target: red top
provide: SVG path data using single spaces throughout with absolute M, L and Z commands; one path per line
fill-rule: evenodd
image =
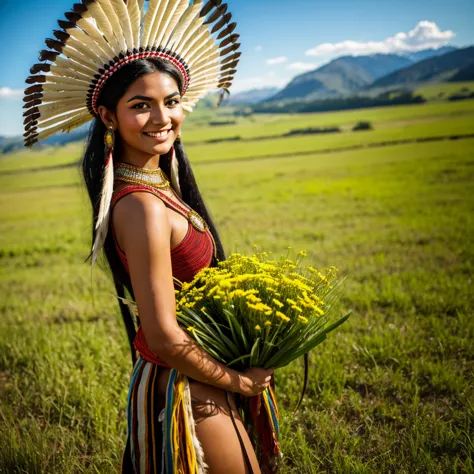
M 171 249 L 171 259 L 173 276 L 182 282 L 186 282 L 191 281 L 196 274 L 202 269 L 208 267 L 211 263 L 215 250 L 214 241 L 208 228 L 203 232 L 196 229 L 188 219 L 188 230 L 186 235 L 182 241 L 176 246 Z M 115 205 L 122 197 L 135 192 L 147 192 L 156 196 L 162 200 L 164 204 L 188 218 L 187 214 L 189 210 L 182 201 L 180 203 L 170 198 L 156 189 L 151 187 L 139 185 L 128 185 L 115 194 L 112 199 L 111 206 L 111 213 Z M 151 351 L 146 342 L 141 325 L 140 324 L 134 342 L 134 348 L 146 361 L 157 364 L 162 366 L 169 367 L 159 356 Z M 111 226 L 116 248 L 125 270 L 129 273 L 129 269 L 127 259 L 125 254 L 118 244 L 112 226 Z

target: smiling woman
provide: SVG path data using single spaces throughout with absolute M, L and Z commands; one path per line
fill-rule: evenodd
M 129 443 L 123 459 L 123 472 L 130 472 L 140 463 L 139 458 L 161 465 L 162 425 L 159 415 L 166 405 L 166 386 L 173 368 L 189 377 L 196 433 L 202 447 L 201 458 L 209 465 L 209 472 L 260 472 L 256 457 L 233 398 L 226 399 L 226 390 L 252 396 L 268 385 L 271 371 L 257 369 L 241 374 L 222 365 L 196 346 L 177 324 L 173 280 L 190 281 L 198 271 L 223 259 L 224 254 L 218 234 L 201 196 L 179 137 L 184 114 L 181 102 L 182 83 L 178 71 L 171 65 L 158 59 L 144 59 L 125 66 L 107 82 L 97 101 L 98 116 L 92 128 L 83 162 L 84 176 L 92 203 L 99 203 L 101 188 L 100 177 L 103 165 L 102 138 L 107 129 L 115 131 L 114 160 L 115 181 L 111 215 L 111 232 L 105 237 L 104 248 L 120 296 L 125 295 L 124 288 L 135 298 L 139 307 L 140 325 L 133 345 L 138 354 L 128 400 L 129 422 Z M 180 170 L 174 187 L 168 180 L 175 158 Z M 217 439 L 225 439 L 226 450 L 215 448 Z M 100 205 L 95 204 L 93 213 L 95 222 L 100 211 Z M 134 472 L 157 472 L 146 467 L 138 469 Z M 129 331 L 133 333 L 133 323 L 128 321 Z
M 40 53 L 41 63 L 32 66 L 25 95 L 25 145 L 30 145 L 60 130 L 68 131 L 94 118 L 82 164 L 84 178 L 92 205 L 93 228 L 91 258 L 93 265 L 103 248 L 120 299 L 128 297 L 136 301 L 139 314 L 136 327 L 124 304 L 121 308 L 130 342 L 134 364 L 127 403 L 128 441 L 122 460 L 122 472 L 140 474 L 260 473 L 257 454 L 240 417 L 234 393 L 249 397 L 262 393 L 270 384 L 274 371 L 254 368 L 243 373 L 226 367 L 194 343 L 177 323 L 175 293 L 181 282 L 191 281 L 200 269 L 215 265 L 225 257 L 218 233 L 202 198 L 180 138 L 180 131 L 185 116 L 210 89 L 229 90 L 240 55 L 231 15 L 221 0 L 149 0 L 147 9 L 141 0 L 84 0 L 65 15 L 68 21 L 60 20 L 53 39 L 45 40 L 49 49 Z

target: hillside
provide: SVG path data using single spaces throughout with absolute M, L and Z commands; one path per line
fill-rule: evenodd
M 224 101 L 225 105 L 233 106 L 246 105 L 250 105 L 255 104 L 268 98 L 273 96 L 277 93 L 279 89 L 275 87 L 270 87 L 266 88 L 252 89 L 247 91 L 231 94 L 229 98 Z
M 376 88 L 381 88 L 397 86 L 410 85 L 426 82 L 443 82 L 451 80 L 456 77 L 460 80 L 464 81 L 473 79 L 472 72 L 472 66 L 474 63 L 474 45 L 466 48 L 456 50 L 437 57 L 433 57 L 419 62 L 413 65 L 397 71 L 380 78 L 373 83 L 371 87 Z
M 370 56 L 345 56 L 334 60 L 324 66 L 296 77 L 281 91 L 269 100 L 276 101 L 291 99 L 314 100 L 344 94 L 350 94 L 370 84 L 375 80 L 392 72 L 412 64 L 410 59 L 396 55 L 375 54 Z

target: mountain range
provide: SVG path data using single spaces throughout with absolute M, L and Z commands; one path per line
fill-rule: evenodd
M 379 94 L 395 89 L 412 89 L 422 83 L 456 81 L 474 81 L 474 46 L 459 49 L 452 46 L 447 46 L 435 50 L 430 49 L 404 55 L 390 54 L 377 54 L 369 56 L 342 56 L 315 70 L 298 75 L 284 88 L 279 91 L 275 88 L 254 89 L 234 94 L 225 100 L 225 105 L 236 106 L 253 106 L 257 104 L 280 104 L 301 102 L 303 103 L 328 99 L 344 100 L 349 97 L 360 96 L 374 97 Z M 68 134 L 57 134 L 44 141 L 42 145 L 58 145 L 82 139 L 87 136 L 89 125 L 86 125 Z M 0 154 L 22 147 L 22 137 L 0 137 Z M 199 102 L 199 108 L 215 108 L 218 98 L 217 94 L 211 95 Z
M 362 92 L 366 94 L 373 89 L 380 93 L 380 88 L 393 88 L 394 86 L 419 84 L 421 82 L 443 82 L 449 80 L 474 80 L 470 67 L 474 58 L 474 47 L 458 49 L 452 46 L 446 46 L 438 49 L 429 49 L 405 55 L 393 54 L 376 54 L 368 56 L 345 56 L 338 58 L 315 70 L 298 75 L 284 88 L 273 96 L 264 101 L 269 102 L 293 100 L 311 101 L 339 97 L 345 97 Z

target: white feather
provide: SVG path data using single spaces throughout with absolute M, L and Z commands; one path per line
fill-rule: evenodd
M 102 65 L 109 62 L 109 56 L 103 51 L 99 48 L 95 41 L 91 39 L 88 35 L 83 32 L 82 30 L 76 29 L 73 36 L 72 34 L 65 44 L 69 46 L 80 52 L 84 57 L 89 59 L 97 64 Z
M 182 195 L 179 178 L 179 165 L 174 148 L 173 146 L 173 148 L 171 162 L 171 174 L 170 179 L 171 177 L 171 183 L 173 188 L 181 198 L 183 196 Z
M 88 5 L 88 11 L 83 13 L 82 16 L 83 18 L 88 20 L 95 21 L 98 29 L 104 36 L 107 41 L 114 52 L 114 57 L 119 55 L 122 49 L 121 44 L 118 40 L 114 32 L 114 29 L 107 15 L 99 3 L 95 2 Z
M 51 117 L 46 116 L 46 117 L 41 116 L 38 120 L 38 128 L 44 130 L 62 124 L 67 121 L 72 121 L 88 112 L 87 108 L 83 107 L 81 110 L 73 111 L 66 110 L 60 114 L 56 113 Z
M 102 8 L 111 25 L 112 31 L 120 46 L 119 52 L 127 52 L 127 44 L 123 34 L 122 33 L 120 22 L 114 7 L 110 0 L 95 0 Z
M 88 112 L 88 109 L 82 103 L 82 106 L 73 106 L 67 103 L 62 107 L 64 108 L 60 108 L 45 110 L 40 110 L 41 115 L 40 119 L 42 123 L 46 122 L 48 120 L 53 119 L 60 120 L 60 116 L 71 116 L 80 113 L 80 114 Z
M 205 18 L 200 18 L 199 15 L 202 5 L 202 0 L 199 0 L 192 5 L 188 8 L 186 10 L 179 20 L 174 30 L 167 41 L 166 48 L 172 49 L 175 52 L 179 53 L 179 45 L 186 41 L 187 36 L 190 28 L 196 21 L 202 24 Z
M 54 124 L 47 128 L 43 128 L 42 124 L 39 123 L 38 127 L 41 128 L 38 135 L 38 141 L 48 137 L 55 133 L 64 129 L 70 124 L 75 123 L 79 120 L 84 119 L 86 121 L 90 120 L 91 117 L 89 113 L 82 113 L 84 114 L 79 114 L 71 116 L 71 117 L 63 122 Z
M 133 43 L 132 48 L 139 49 L 140 45 L 140 35 L 141 13 L 140 6 L 137 0 L 128 0 L 127 5 L 129 18 L 130 18 L 131 29 L 132 31 Z
M 169 38 L 174 28 L 182 15 L 188 6 L 189 2 L 188 0 L 176 0 L 169 4 L 167 9 L 164 14 L 162 22 L 160 25 L 152 44 L 158 47 L 167 44 Z
M 77 79 L 83 81 L 91 81 L 91 77 L 90 74 L 86 75 L 79 71 L 76 65 L 77 63 L 73 64 L 72 61 L 67 60 L 69 64 L 67 68 L 57 65 L 59 64 L 52 64 L 49 72 L 53 75 L 61 77 L 67 77 Z
M 90 69 L 85 67 L 69 58 L 61 57 L 57 57 L 54 64 L 51 67 L 51 72 L 56 67 L 65 69 L 69 69 L 85 76 L 90 80 L 96 72 Z
M 108 231 L 110 214 L 110 205 L 113 192 L 114 173 L 113 170 L 113 158 L 108 161 L 108 162 L 105 168 L 99 208 L 98 216 L 95 228 L 96 230 L 96 235 L 92 249 L 92 265 L 94 265 L 103 246 Z
M 171 0 L 150 0 L 148 8 L 144 18 L 144 25 L 142 39 L 142 46 L 145 47 L 152 45 L 151 39 L 156 37 L 156 32 L 159 27 L 163 17 L 163 13 L 164 13 L 170 1 Z
M 205 44 L 205 47 L 201 48 L 201 50 L 196 52 L 192 59 L 193 68 L 197 66 L 196 65 L 200 64 L 200 61 L 206 61 L 206 60 L 208 56 L 212 56 L 217 53 L 220 54 L 217 45 L 215 45 L 212 41 Z
M 75 87 L 81 86 L 80 87 L 88 89 L 90 84 L 90 80 L 89 82 L 85 80 L 76 78 L 72 78 L 61 76 L 54 74 L 49 74 L 45 76 L 46 83 L 65 84 Z
M 83 55 L 79 52 L 66 44 L 62 49 L 62 54 L 79 63 L 84 67 L 89 69 L 92 73 L 92 77 L 97 73 L 97 69 L 102 66 L 100 62 L 96 59 L 92 60 L 88 58 L 86 60 Z
M 47 112 L 50 111 L 60 110 L 65 107 L 69 108 L 69 110 L 74 110 L 80 108 L 84 106 L 84 101 L 82 97 L 81 99 L 77 99 L 61 100 L 53 102 L 39 104 L 36 108 L 42 115 Z
M 199 47 L 196 47 L 185 56 L 189 67 L 198 61 L 200 57 L 208 51 L 215 47 L 213 38 L 209 35 L 205 42 L 199 43 Z
M 65 100 L 79 98 L 85 102 L 85 95 L 83 91 L 66 91 L 68 92 L 62 91 L 57 90 L 55 91 L 44 91 L 43 96 L 43 102 L 50 102 L 58 100 Z
M 95 22 L 90 19 L 86 19 L 82 18 L 76 23 L 79 28 L 88 35 L 103 52 L 105 56 L 109 60 L 115 56 L 115 52 L 110 45 L 106 40 L 103 35 L 97 27 Z M 72 36 L 77 29 L 71 29 L 67 31 Z
M 64 96 L 68 96 L 69 92 L 74 93 L 78 92 L 85 98 L 88 90 L 88 86 L 85 86 L 81 84 L 73 85 L 67 85 L 66 88 L 64 84 L 58 84 L 50 82 L 41 84 L 43 91 L 43 93 L 48 92 L 58 92 L 62 91 Z
M 134 41 L 130 19 L 128 10 L 123 0 L 108 0 L 112 4 L 118 19 L 120 26 L 122 32 L 126 43 L 126 47 L 125 51 L 132 51 L 134 46 Z
M 182 57 L 185 57 L 189 59 L 192 57 L 192 51 L 198 50 L 204 43 L 209 37 L 208 28 L 204 25 L 202 25 L 193 36 L 189 42 L 184 45 L 181 49 L 181 53 Z

